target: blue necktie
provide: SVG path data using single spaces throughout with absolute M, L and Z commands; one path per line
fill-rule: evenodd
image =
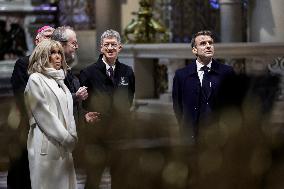
M 211 90 L 211 84 L 209 78 L 209 68 L 207 66 L 203 66 L 202 68 L 201 66 L 201 70 L 205 71 L 204 72 L 202 82 L 202 91 L 206 100 L 208 100 Z

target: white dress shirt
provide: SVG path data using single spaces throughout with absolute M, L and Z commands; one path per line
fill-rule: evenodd
M 114 73 L 115 69 L 115 64 L 111 66 L 109 64 L 105 62 L 105 61 L 102 57 L 102 60 L 106 66 L 106 72 L 108 76 L 110 76 L 110 72 L 108 71 L 110 67 L 112 67 Z
M 202 81 L 204 73 L 205 72 L 201 69 L 204 65 L 199 62 L 197 61 L 199 60 L 196 60 L 197 70 L 198 76 L 200 81 L 201 87 L 202 85 Z M 209 69 L 210 72 L 211 68 L 212 60 L 210 63 L 206 65 Z

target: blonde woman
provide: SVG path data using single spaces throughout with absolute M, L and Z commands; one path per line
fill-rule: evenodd
M 72 151 L 77 140 L 77 136 L 73 112 L 73 101 L 70 92 L 64 83 L 64 80 L 67 67 L 62 46 L 59 42 L 52 40 L 44 40 L 37 45 L 29 59 L 28 73 L 31 74 L 28 81 L 25 91 L 25 99 L 29 114 L 30 127 L 27 144 L 29 163 L 31 183 L 33 189 L 76 189 L 76 179 L 72 155 Z

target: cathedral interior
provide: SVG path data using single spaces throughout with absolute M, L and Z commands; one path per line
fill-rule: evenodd
M 172 94 L 173 78 L 176 70 L 185 66 L 196 57 L 191 52 L 190 42 L 192 34 L 201 30 L 211 30 L 215 36 L 215 58 L 222 63 L 233 66 L 235 72 L 251 78 L 248 87 L 248 93 L 244 98 L 240 109 L 228 109 L 224 114 L 224 120 L 214 128 L 208 129 L 201 144 L 203 150 L 198 152 L 200 181 L 197 188 L 207 188 L 214 184 L 218 188 L 283 188 L 284 181 L 284 85 L 284 0 L 59 0 L 0 0 L 0 147 L 0 172 L 5 173 L 9 166 L 9 155 L 17 156 L 18 148 L 14 143 L 19 123 L 19 112 L 14 102 L 10 79 L 16 59 L 31 53 L 34 47 L 33 39 L 38 28 L 45 25 L 56 27 L 64 25 L 72 26 L 76 30 L 79 47 L 73 69 L 78 75 L 81 69 L 95 62 L 99 54 L 100 34 L 110 27 L 122 33 L 123 49 L 119 56 L 119 60 L 132 67 L 136 78 L 135 98 L 131 116 L 136 120 L 133 124 L 134 139 L 129 141 L 124 150 L 131 155 L 135 149 L 135 158 L 139 159 L 142 178 L 136 180 L 149 188 L 184 189 L 192 180 L 191 173 L 184 163 L 190 154 L 181 153 L 184 144 L 180 144 L 179 131 L 172 107 Z M 6 184 L 0 180 L 0 189 Z M 280 80 L 271 80 L 276 75 Z

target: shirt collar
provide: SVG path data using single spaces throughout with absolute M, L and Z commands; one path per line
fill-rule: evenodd
M 198 63 L 198 59 L 197 61 L 196 59 L 197 71 L 201 71 L 201 67 L 205 66 L 199 62 Z M 212 60 L 208 63 L 210 64 L 205 65 L 210 69 L 208 70 L 211 70 Z
M 114 68 L 112 69 L 115 70 L 115 64 L 112 66 L 111 67 L 108 63 L 107 64 L 103 58 L 102 59 L 103 63 L 106 65 L 106 69 L 107 71 L 110 67 Z

